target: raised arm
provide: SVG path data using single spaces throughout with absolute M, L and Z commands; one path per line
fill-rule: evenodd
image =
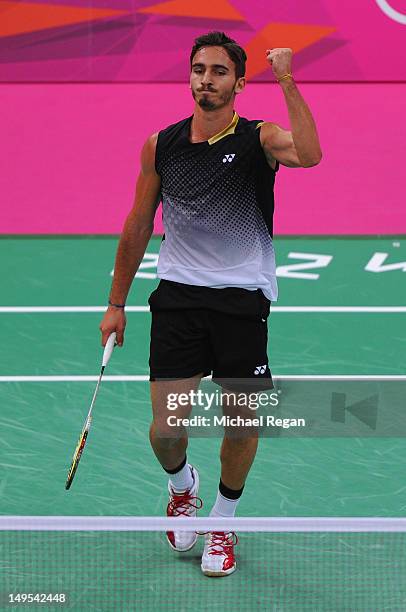
M 161 180 L 155 169 L 155 155 L 157 139 L 157 134 L 153 134 L 144 144 L 141 155 L 141 169 L 137 181 L 134 205 L 125 222 L 118 246 L 115 263 L 113 280 L 109 299 L 112 304 L 124 305 L 134 277 L 142 260 L 153 230 L 155 212 L 160 200 Z M 102 345 L 104 346 L 109 336 L 114 330 L 117 334 L 117 345 L 122 346 L 124 339 L 124 332 L 126 321 L 124 309 L 109 304 L 100 326 L 102 334 Z
M 275 160 L 288 167 L 309 167 L 317 165 L 321 160 L 322 154 L 316 127 L 311 111 L 303 98 L 294 81 L 291 72 L 292 50 L 287 48 L 280 48 L 267 51 L 267 58 L 272 67 L 274 73 L 284 94 L 290 119 L 291 131 L 285 130 L 273 123 L 264 123 L 261 128 L 261 143 L 269 164 L 274 167 Z

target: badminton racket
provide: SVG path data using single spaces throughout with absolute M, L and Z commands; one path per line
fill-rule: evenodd
M 102 366 L 86 420 L 76 447 L 69 470 L 65 486 L 66 491 L 70 488 L 85 446 L 92 420 L 92 411 L 105 368 L 107 366 L 115 345 L 116 335 L 114 331 L 109 337 L 105 346 L 102 361 Z

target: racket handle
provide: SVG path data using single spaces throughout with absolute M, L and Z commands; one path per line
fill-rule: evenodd
M 112 332 L 114 333 L 111 333 L 107 341 L 105 346 L 103 355 L 102 364 L 103 367 L 107 366 L 108 363 L 114 348 L 116 339 L 116 332 Z

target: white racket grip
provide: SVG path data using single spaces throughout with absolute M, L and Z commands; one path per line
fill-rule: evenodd
M 107 366 L 114 348 L 116 339 L 116 332 L 112 332 L 107 341 L 105 346 L 103 355 L 102 364 L 103 367 Z

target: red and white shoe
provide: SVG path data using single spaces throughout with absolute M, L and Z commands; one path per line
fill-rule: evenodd
M 178 517 L 196 517 L 198 511 L 203 505 L 202 500 L 197 495 L 199 487 L 199 478 L 197 470 L 193 466 L 189 465 L 194 481 L 193 487 L 183 493 L 176 493 L 168 482 L 169 498 L 169 502 L 167 508 L 167 516 L 175 519 Z M 167 531 L 166 536 L 169 544 L 173 550 L 180 552 L 185 552 L 191 549 L 196 543 L 198 535 L 195 531 L 191 532 L 183 531 Z
M 236 562 L 234 554 L 234 547 L 238 542 L 238 538 L 234 532 L 210 532 L 205 535 L 205 544 L 202 559 L 201 568 L 203 573 L 208 576 L 217 577 L 225 576 L 233 573 L 236 569 Z

